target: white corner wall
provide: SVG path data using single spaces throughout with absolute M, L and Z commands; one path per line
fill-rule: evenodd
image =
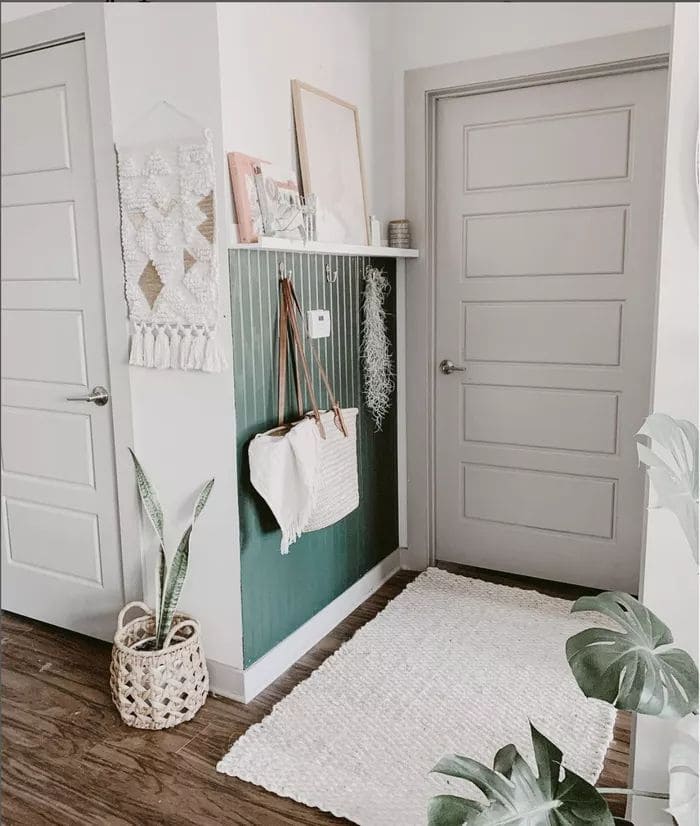
M 50 10 L 69 4 L 65 2 L 4 2 L 0 8 L 0 18 L 3 23 L 7 22 L 31 15 Z
M 228 693 L 243 693 L 233 685 L 242 673 L 242 638 L 233 380 L 230 369 L 215 375 L 130 368 L 134 448 L 158 491 L 166 518 L 166 541 L 171 554 L 190 519 L 196 493 L 207 478 L 216 477 L 215 489 L 193 535 L 188 578 L 181 599 L 181 608 L 201 620 L 206 657 L 212 661 L 212 686 Z M 114 138 L 116 143 L 141 138 L 140 124 L 144 115 L 160 100 L 167 100 L 213 131 L 217 178 L 215 195 L 221 289 L 221 343 L 232 364 L 228 267 L 228 195 L 223 146 L 217 8 L 215 3 L 98 3 L 104 10 Z M 157 546 L 150 525 L 143 524 L 141 534 L 145 598 L 151 598 Z M 2 3 L 2 23 L 69 4 L 65 3 Z
M 695 157 L 698 128 L 698 5 L 694 3 L 676 3 L 670 72 L 670 88 L 658 307 L 658 321 L 653 410 L 698 423 L 698 196 L 696 186 Z M 698 572 L 683 534 L 675 518 L 669 511 L 651 509 L 648 514 L 646 550 L 643 563 L 641 598 L 671 629 L 676 643 L 698 659 Z M 669 745 L 673 735 L 673 722 L 639 716 L 637 722 L 634 750 L 633 787 L 662 791 L 668 789 L 667 761 Z M 631 815 L 637 826 L 672 822 L 660 803 L 635 798 Z
M 201 621 L 206 657 L 234 668 L 242 668 L 242 653 L 233 382 L 231 369 L 215 374 L 131 368 L 131 379 L 135 451 L 159 493 L 166 517 L 166 540 L 171 554 L 191 517 L 195 495 L 207 478 L 216 477 L 215 489 L 193 534 L 188 575 L 180 607 Z M 122 3 L 104 5 L 115 143 L 141 139 L 140 121 L 156 102 L 166 100 L 213 131 L 217 173 L 216 199 L 221 290 L 221 342 L 232 364 L 228 275 L 224 157 L 221 135 L 221 107 L 216 6 L 212 3 Z M 142 528 L 142 544 L 147 577 L 146 594 L 152 593 L 156 545 L 149 525 Z
M 291 98 L 291 80 L 297 78 L 327 91 L 358 106 L 368 190 L 368 210 L 387 219 L 386 193 L 376 186 L 374 171 L 374 147 L 387 139 L 378 130 L 375 121 L 375 73 L 373 67 L 373 23 L 375 16 L 371 3 L 284 3 L 238 2 L 218 4 L 220 66 L 224 148 L 226 152 L 240 151 L 292 170 L 296 169 L 296 151 Z M 231 241 L 236 240 L 231 223 Z

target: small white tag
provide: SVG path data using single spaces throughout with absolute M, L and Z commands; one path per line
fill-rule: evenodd
M 329 310 L 319 309 L 307 311 L 307 328 L 309 336 L 313 339 L 329 337 L 331 333 L 331 319 Z

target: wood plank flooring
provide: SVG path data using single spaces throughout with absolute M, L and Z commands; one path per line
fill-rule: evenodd
M 417 574 L 401 571 L 248 706 L 211 696 L 195 720 L 164 732 L 143 732 L 123 726 L 110 700 L 108 681 L 110 645 L 7 613 L 2 617 L 2 766 L 3 774 L 2 823 L 6 826 L 86 826 L 125 826 L 234 824 L 244 826 L 321 825 L 349 823 L 214 771 L 216 762 L 250 725 L 261 720 L 275 704 L 396 596 Z M 599 783 L 603 786 L 626 786 L 629 767 L 630 716 L 620 714 Z M 450 570 L 521 587 L 534 587 L 551 595 L 574 599 L 582 589 L 445 565 Z

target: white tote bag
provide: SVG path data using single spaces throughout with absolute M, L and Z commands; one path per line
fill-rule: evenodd
M 278 362 L 278 427 L 256 436 L 249 445 L 251 483 L 268 504 L 282 531 L 281 551 L 286 554 L 290 546 L 302 533 L 322 529 L 340 520 L 359 506 L 356 427 L 358 410 L 354 408 L 341 409 L 315 349 L 311 350 L 332 404 L 327 412 L 319 410 L 297 320 L 301 312 L 291 281 L 284 277 L 280 283 L 279 355 Z M 288 343 L 288 331 L 295 354 L 296 399 L 300 419 L 289 424 L 284 420 Z M 304 415 L 300 367 L 313 409 Z

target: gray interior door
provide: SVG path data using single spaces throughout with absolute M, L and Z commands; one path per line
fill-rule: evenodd
M 465 372 L 436 373 L 436 468 L 437 558 L 555 580 L 637 591 L 643 520 L 644 473 L 638 468 L 634 435 L 649 412 L 666 106 L 667 71 L 654 70 L 441 100 L 438 106 L 437 140 L 436 349 L 438 361 L 448 358 Z
M 110 406 L 82 400 L 97 386 L 110 387 L 107 353 L 90 118 L 84 43 L 79 41 L 2 59 L 2 330 L 1 355 L 2 388 L 2 503 L 2 605 L 5 609 L 108 640 L 124 598 L 118 522 L 113 433 Z

